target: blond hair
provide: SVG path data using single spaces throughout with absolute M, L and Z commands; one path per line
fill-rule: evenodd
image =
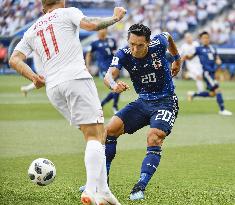
M 41 2 L 43 6 L 43 7 L 48 6 L 49 6 L 53 5 L 62 1 L 63 0 L 41 0 Z

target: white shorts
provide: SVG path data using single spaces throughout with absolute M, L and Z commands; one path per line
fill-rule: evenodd
M 50 101 L 55 108 L 69 121 L 71 125 L 78 127 L 83 124 L 89 124 L 104 123 L 103 113 L 98 94 L 95 84 L 93 79 L 77 79 L 62 83 L 52 88 L 47 89 L 47 95 Z
M 191 65 L 187 65 L 188 75 L 188 76 L 194 80 L 196 80 L 198 76 L 201 77 L 202 77 L 203 71 L 200 65 L 193 64 Z

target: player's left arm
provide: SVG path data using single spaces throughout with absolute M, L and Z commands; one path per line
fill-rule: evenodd
M 217 65 L 221 65 L 222 63 L 222 61 L 220 57 L 217 52 L 217 50 L 215 47 L 215 62 Z
M 10 66 L 14 69 L 19 73 L 25 77 L 30 80 L 35 84 L 36 88 L 40 88 L 44 86 L 45 85 L 45 81 L 43 76 L 38 75 L 34 73 L 31 69 L 24 61 L 26 60 L 26 56 L 21 52 L 17 50 L 15 50 L 11 56 L 9 60 L 9 62 Z
M 169 53 L 173 56 L 174 60 L 173 64 L 172 62 L 172 66 L 171 70 L 172 74 L 173 77 L 177 75 L 180 70 L 182 62 L 176 45 L 172 37 L 169 33 L 167 33 L 168 39 L 168 44 L 169 42 L 168 49 Z
M 113 16 L 111 17 L 102 18 L 100 17 L 85 17 L 81 19 L 80 23 L 80 27 L 88 31 L 97 31 L 108 27 L 116 23 L 122 19 L 125 15 L 126 14 L 126 10 L 122 7 L 115 7 L 114 9 Z
M 217 65 L 221 65 L 222 63 L 222 61 L 220 57 L 218 56 L 220 55 L 216 55 L 216 63 Z

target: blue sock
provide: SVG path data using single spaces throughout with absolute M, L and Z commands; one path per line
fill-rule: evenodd
M 113 97 L 114 101 L 113 107 L 117 108 L 118 110 L 118 104 L 120 93 L 113 93 Z
M 109 172 L 111 167 L 111 163 L 112 161 L 115 157 L 116 151 L 117 141 L 117 137 L 113 136 L 107 136 L 105 144 L 105 148 L 106 162 L 107 175 L 109 176 Z
M 103 106 L 110 101 L 113 97 L 113 92 L 111 92 L 102 100 L 101 105 L 102 106 Z
M 195 97 L 197 96 L 202 97 L 210 97 L 210 96 L 209 92 L 205 91 L 197 93 L 196 93 L 192 96 Z
M 155 172 L 160 162 L 161 156 L 161 147 L 159 146 L 150 146 L 152 147 L 147 147 L 147 152 L 146 156 L 143 161 L 142 164 L 140 178 L 138 182 L 139 186 L 140 184 L 145 190 L 145 188 L 149 182 L 151 178 Z
M 221 111 L 225 110 L 224 109 L 224 104 L 223 97 L 221 93 L 217 93 L 216 96 L 217 102 Z

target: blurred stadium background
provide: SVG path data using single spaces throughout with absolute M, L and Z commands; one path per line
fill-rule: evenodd
M 26 99 L 20 94 L 20 86 L 29 82 L 25 79 L 19 76 L 8 66 L 8 59 L 15 46 L 29 26 L 42 14 L 40 0 L 0 0 L 0 165 L 0 204 L 79 204 L 80 196 L 76 189 L 85 182 L 85 172 L 83 164 L 83 155 L 84 143 L 79 132 L 75 128 L 69 127 L 68 123 L 58 114 L 48 101 L 44 89 L 32 92 Z M 146 136 L 147 128 L 140 131 L 131 136 L 121 137 L 118 147 L 119 151 L 111 172 L 111 188 L 121 201 L 123 205 L 134 204 L 138 205 L 173 204 L 212 204 L 231 205 L 235 204 L 235 179 L 234 175 L 235 165 L 234 161 L 235 149 L 235 117 L 223 117 L 218 115 L 218 110 L 215 99 L 197 99 L 191 103 L 187 102 L 186 91 L 196 89 L 195 83 L 185 77 L 185 67 L 175 80 L 176 86 L 176 91 L 180 101 L 180 113 L 170 137 L 166 140 L 162 162 L 146 191 L 147 200 L 139 202 L 129 202 L 128 197 L 133 184 L 138 178 L 140 165 L 145 152 Z M 149 26 L 152 30 L 153 35 L 163 31 L 168 31 L 174 38 L 179 48 L 183 42 L 183 36 L 185 32 L 191 32 L 196 39 L 199 32 L 205 30 L 210 31 L 213 45 L 217 47 L 223 62 L 222 66 L 218 69 L 217 77 L 223 90 L 226 107 L 235 114 L 235 4 L 234 0 L 119 0 L 67 0 L 67 5 L 77 7 L 83 11 L 85 15 L 94 16 L 111 16 L 114 6 L 123 6 L 128 9 L 128 14 L 124 20 L 109 29 L 109 34 L 117 40 L 119 48 L 126 45 L 127 30 L 131 24 L 141 22 Z M 53 184 L 47 187 L 37 187 L 30 183 L 27 176 L 27 169 L 32 160 L 39 157 L 45 157 L 51 159 L 56 165 L 58 172 L 57 178 Z M 95 32 L 80 31 L 78 35 L 82 41 L 85 55 L 87 47 L 91 41 L 97 38 Z M 137 97 L 133 89 L 132 89 L 121 96 L 120 108 Z M 104 86 L 101 80 L 95 77 L 100 97 L 104 97 L 108 91 Z M 111 103 L 103 108 L 107 122 L 112 115 Z M 33 60 L 29 58 L 28 62 L 33 68 Z M 94 65 L 93 75 L 97 75 L 97 70 Z M 126 78 L 127 83 L 131 84 L 130 80 Z M 124 71 L 123 76 L 128 77 Z
M 131 24 L 136 23 L 143 23 L 150 27 L 153 35 L 163 31 L 167 31 L 172 35 L 179 46 L 181 45 L 184 33 L 191 32 L 197 39 L 197 34 L 203 30 L 208 30 L 211 34 L 212 43 L 216 46 L 223 61 L 221 68 L 223 71 L 219 77 L 223 80 L 233 79 L 235 72 L 235 5 L 234 0 L 146 0 L 138 0 L 134 1 L 122 0 L 67 0 L 67 6 L 72 6 L 80 8 L 86 16 L 108 16 L 112 15 L 113 7 L 117 5 L 123 6 L 128 9 L 128 14 L 124 20 L 110 29 L 110 35 L 117 40 L 119 48 L 126 45 L 126 32 Z M 19 41 L 23 34 L 38 17 L 42 15 L 40 0 L 1 0 L 0 7 L 1 7 L 0 14 L 0 74 L 15 73 L 9 67 L 7 61 L 15 46 Z M 84 47 L 84 52 L 86 52 L 86 46 L 97 37 L 94 32 L 87 32 L 81 29 L 79 36 Z M 184 77 L 183 73 L 178 77 Z

